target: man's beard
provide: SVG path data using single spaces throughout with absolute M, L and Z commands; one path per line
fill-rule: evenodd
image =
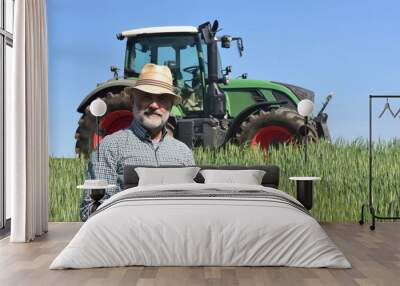
M 142 109 L 142 110 L 137 107 L 135 103 L 133 106 L 133 112 L 134 118 L 140 122 L 142 126 L 151 132 L 160 130 L 164 127 L 168 120 L 170 113 L 169 111 L 164 112 L 164 114 L 158 111 L 151 108 Z

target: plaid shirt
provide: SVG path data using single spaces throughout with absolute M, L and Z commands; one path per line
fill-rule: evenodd
M 189 147 L 182 142 L 170 136 L 166 136 L 167 132 L 164 127 L 161 140 L 157 142 L 151 140 L 150 134 L 137 120 L 133 120 L 129 128 L 118 131 L 105 137 L 98 146 L 98 150 L 92 152 L 88 166 L 87 179 L 105 179 L 109 184 L 113 184 L 118 187 L 107 189 L 104 198 L 99 202 L 102 202 L 123 189 L 123 171 L 125 165 L 158 166 L 165 165 L 182 165 L 189 166 L 195 164 L 192 152 Z M 89 216 L 93 201 L 90 197 L 90 190 L 85 190 L 80 207 L 80 216 L 82 221 L 86 221 Z M 97 151 L 99 154 L 99 160 L 97 160 Z

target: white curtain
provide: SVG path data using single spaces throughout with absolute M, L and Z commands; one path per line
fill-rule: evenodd
M 14 65 L 11 96 L 6 98 L 6 186 L 11 192 L 11 242 L 28 242 L 48 231 L 48 136 L 47 132 L 48 120 L 48 81 L 47 46 L 47 29 L 45 0 L 16 0 L 15 4 L 14 33 Z

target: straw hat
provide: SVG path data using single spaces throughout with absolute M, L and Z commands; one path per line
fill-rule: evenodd
M 170 94 L 174 96 L 174 105 L 180 103 L 181 97 L 174 92 L 173 80 L 172 75 L 170 69 L 166 66 L 158 65 L 149 63 L 144 65 L 140 73 L 139 78 L 133 88 L 128 88 L 128 90 L 132 89 L 136 89 L 145 92 L 153 94 Z

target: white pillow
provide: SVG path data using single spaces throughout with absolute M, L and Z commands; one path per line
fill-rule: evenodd
M 138 167 L 134 169 L 138 175 L 139 179 L 138 186 L 155 185 L 172 184 L 195 183 L 193 179 L 195 178 L 197 174 L 200 169 L 199 167 L 187 167 L 165 168 L 162 167 L 158 168 Z
M 262 170 L 231 170 L 209 169 L 199 171 L 205 179 L 205 183 L 231 183 L 244 184 L 261 185 L 262 179 L 266 172 Z

